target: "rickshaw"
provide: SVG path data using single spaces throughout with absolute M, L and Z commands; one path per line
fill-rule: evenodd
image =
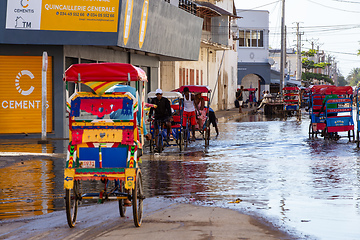
M 185 87 L 189 88 L 190 93 L 200 93 L 205 102 L 206 116 L 206 118 L 202 125 L 202 127 L 197 128 L 196 131 L 201 133 L 202 137 L 205 141 L 205 147 L 209 146 L 210 134 L 210 130 L 209 111 L 211 94 L 211 90 L 210 87 L 202 85 L 184 85 L 186 86 L 182 86 L 179 88 L 172 91 L 174 92 L 178 92 L 183 93 Z M 191 130 L 187 120 L 186 122 L 186 127 L 183 132 L 182 135 L 184 142 L 185 148 L 190 142 L 190 132 Z M 180 107 L 183 108 L 183 106 Z
M 183 95 L 178 92 L 163 92 L 163 96 L 170 100 L 171 104 L 171 108 L 173 112 L 173 119 L 171 127 L 171 134 L 173 138 L 174 142 L 171 141 L 167 143 L 167 146 L 178 146 L 181 152 L 184 147 L 184 142 L 182 138 L 182 129 L 181 125 L 182 119 L 182 110 L 180 104 L 182 98 L 183 100 Z M 163 127 L 163 124 L 158 124 L 159 128 L 159 132 L 158 136 L 155 136 L 155 132 L 153 120 L 150 123 L 150 131 L 152 138 L 150 141 L 150 151 L 154 150 L 157 144 L 159 153 L 163 150 L 164 144 L 164 140 L 167 135 L 167 129 Z M 152 99 L 157 97 L 155 92 L 148 92 L 148 98 Z M 154 142 L 157 138 L 158 143 Z
M 334 87 L 336 86 L 328 85 L 315 85 L 311 87 L 310 86 L 309 97 L 309 114 L 311 121 L 310 119 L 309 130 L 309 138 L 312 138 L 317 137 L 318 134 L 322 134 L 326 126 L 325 121 L 325 114 L 322 110 L 323 101 L 325 97 L 324 95 L 319 92 L 323 88 Z
M 291 114 L 295 113 L 298 115 L 302 114 L 301 113 L 300 106 L 301 102 L 300 101 L 300 89 L 297 87 L 284 87 L 283 90 L 283 96 L 284 96 L 283 100 L 284 104 L 283 109 L 286 115 L 287 114 Z
M 322 88 L 319 93 L 325 95 L 323 106 L 324 114 L 325 112 L 325 127 L 323 135 L 325 139 L 337 140 L 341 137 L 337 134 L 340 132 L 347 132 L 348 134 L 349 142 L 354 141 L 354 124 L 352 111 L 353 99 L 352 95 L 353 93 L 353 88 L 350 86 L 346 86 L 342 87 L 334 87 Z
M 144 196 L 142 186 L 142 178 L 139 166 L 141 150 L 144 142 L 144 130 L 143 113 L 145 89 L 144 84 L 147 79 L 145 72 L 139 68 L 129 64 L 117 63 L 90 63 L 88 64 L 74 64 L 65 71 L 64 78 L 67 88 L 70 82 L 75 83 L 75 91 L 70 98 L 67 90 L 67 102 L 69 113 L 69 143 L 64 174 L 65 201 L 67 221 L 70 228 L 75 227 L 78 210 L 78 204 L 83 200 L 95 199 L 100 203 L 110 200 L 117 200 L 119 205 L 119 212 L 121 217 L 125 217 L 126 207 L 125 202 L 131 203 L 133 212 L 133 219 L 136 227 L 140 227 L 142 220 L 143 204 Z M 136 94 L 129 92 L 104 93 L 109 88 L 120 83 L 129 84 L 135 82 L 137 89 Z M 86 181 L 99 181 L 99 185 L 103 184 L 103 188 L 94 193 L 83 193 L 82 186 Z M 80 83 L 90 87 L 92 92 L 80 92 Z M 112 113 L 119 113 L 120 117 L 111 120 Z M 142 96 L 141 101 L 137 93 L 142 87 Z

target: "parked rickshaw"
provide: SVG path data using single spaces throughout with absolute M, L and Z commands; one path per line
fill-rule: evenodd
M 144 71 L 130 64 L 114 63 L 91 63 L 89 64 L 74 64 L 65 71 L 64 80 L 68 86 L 70 82 L 75 83 L 76 89 L 72 96 L 68 97 L 69 117 L 69 142 L 64 177 L 65 198 L 67 219 L 69 227 L 74 227 L 76 223 L 79 202 L 83 200 L 96 199 L 100 204 L 107 200 L 117 200 L 119 205 L 119 212 L 121 217 L 125 216 L 126 209 L 125 202 L 131 201 L 134 223 L 137 228 L 142 224 L 143 201 L 144 197 L 142 186 L 142 178 L 139 166 L 140 154 L 144 141 L 143 109 L 144 105 L 144 84 L 147 79 Z M 136 83 L 136 91 L 122 92 L 104 93 L 108 88 L 120 83 L 132 83 Z M 84 193 L 82 187 L 83 182 L 88 180 L 99 181 L 99 185 L 103 184 L 103 188 L 94 193 Z M 93 92 L 83 92 L 79 91 L 81 83 L 91 88 Z M 114 113 L 118 114 L 115 119 L 111 117 Z M 142 93 L 142 98 L 140 99 L 138 92 Z
M 312 138 L 317 137 L 318 134 L 322 134 L 322 133 L 326 126 L 325 121 L 325 114 L 322 109 L 323 101 L 325 97 L 324 95 L 320 93 L 321 88 L 333 87 L 335 86 L 330 85 L 315 85 L 311 87 L 310 86 L 309 99 L 309 114 L 311 121 L 310 119 L 309 130 L 309 138 Z
M 309 137 L 316 137 L 320 133 L 326 139 L 338 140 L 340 137 L 338 133 L 341 132 L 348 132 L 349 141 L 354 140 L 354 125 L 352 113 L 352 97 L 353 91 L 351 87 L 337 87 L 329 85 L 316 85 L 311 88 L 310 97 L 310 111 L 309 111 L 311 120 L 309 128 Z
M 183 93 L 185 87 L 188 87 L 190 92 L 196 94 L 196 93 L 200 93 L 205 102 L 206 116 L 201 126 L 196 129 L 196 131 L 201 133 L 202 137 L 205 141 L 205 146 L 209 146 L 210 134 L 210 130 L 209 111 L 211 94 L 211 90 L 210 87 L 206 86 L 190 85 L 185 85 L 187 86 L 182 86 L 179 88 L 172 91 L 177 92 Z M 182 134 L 184 141 L 185 148 L 190 142 L 190 130 L 191 132 L 190 126 L 186 120 L 186 126 Z
M 300 107 L 301 103 L 300 94 L 300 89 L 297 87 L 284 87 L 283 90 L 283 100 L 284 104 L 283 109 L 285 114 L 290 115 L 295 114 L 297 115 L 301 115 L 301 111 Z
M 321 94 L 325 95 L 323 106 L 325 114 L 325 122 L 326 126 L 324 130 L 324 138 L 327 139 L 337 140 L 341 137 L 337 134 L 340 132 L 347 132 L 348 137 L 350 142 L 354 140 L 354 125 L 352 109 L 353 100 L 352 93 L 353 95 L 353 90 L 351 86 L 346 86 L 342 87 L 336 87 L 322 88 L 320 91 Z
M 154 123 L 151 120 L 150 124 L 150 131 L 152 138 L 150 141 L 150 151 L 153 151 L 155 148 L 155 146 L 158 146 L 158 151 L 161 152 L 165 146 L 178 146 L 181 152 L 184 147 L 184 142 L 182 138 L 182 129 L 181 125 L 182 119 L 182 109 L 180 103 L 183 98 L 182 94 L 178 92 L 163 92 L 163 96 L 170 100 L 171 104 L 172 113 L 171 132 L 172 140 L 164 144 L 164 140 L 167 135 L 167 130 L 163 124 L 158 124 L 159 132 L 158 136 L 155 135 Z M 152 99 L 157 97 L 155 92 L 148 92 L 148 98 Z M 157 139 L 157 143 L 155 142 Z

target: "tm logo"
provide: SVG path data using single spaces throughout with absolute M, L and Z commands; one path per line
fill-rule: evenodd
M 20 78 L 25 75 L 26 75 L 31 78 L 29 79 L 34 79 L 34 75 L 29 71 L 27 70 L 23 70 L 17 74 L 15 81 L 15 86 L 19 93 L 25 96 L 29 95 L 33 92 L 35 88 L 32 86 L 27 90 L 25 91 L 21 89 L 20 82 Z
M 28 22 L 24 20 L 21 16 L 17 16 L 15 22 L 15 28 L 31 28 L 31 22 Z

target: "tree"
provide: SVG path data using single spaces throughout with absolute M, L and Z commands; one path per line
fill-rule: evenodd
M 359 84 L 360 80 L 360 68 L 353 68 L 350 73 L 347 77 L 347 79 L 346 79 L 349 83 L 350 86 L 357 86 Z
M 346 81 L 344 76 L 340 75 L 339 77 L 338 75 L 338 86 L 344 86 L 348 85 L 348 82 Z
M 333 80 L 328 76 L 323 74 L 310 72 L 310 70 L 314 69 L 319 68 L 325 69 L 325 67 L 331 65 L 331 63 L 324 62 L 316 63 L 312 60 L 310 60 L 306 57 L 310 57 L 315 56 L 316 53 L 317 55 L 317 50 L 311 49 L 307 52 L 303 51 L 301 56 L 306 56 L 302 58 L 302 68 L 306 70 L 302 74 L 302 81 L 307 81 L 310 85 L 314 79 L 318 80 L 322 80 L 327 82 L 331 84 L 334 84 Z

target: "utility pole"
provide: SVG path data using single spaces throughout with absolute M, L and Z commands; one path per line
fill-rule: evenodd
M 280 69 L 280 91 L 278 92 L 282 93 L 282 90 L 284 86 L 284 78 L 285 60 L 286 49 L 285 44 L 285 0 L 282 0 L 282 9 L 281 28 L 281 50 Z
M 302 34 L 300 33 L 299 26 L 300 23 L 299 22 L 295 23 L 297 24 L 297 61 L 296 79 L 297 81 L 301 81 L 302 73 L 302 66 L 301 49 L 301 36 Z

